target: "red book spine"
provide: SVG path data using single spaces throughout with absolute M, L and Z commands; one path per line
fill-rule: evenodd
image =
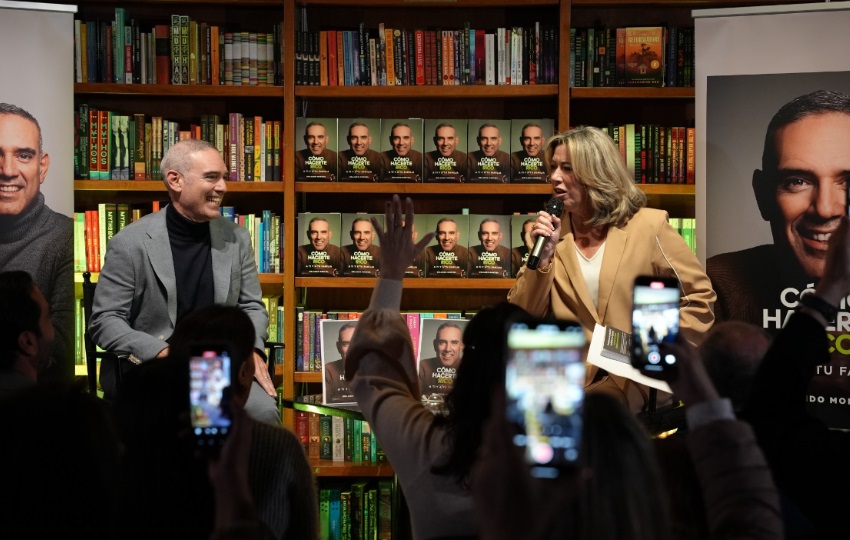
M 96 267 L 94 252 L 94 231 L 92 223 L 93 221 L 93 215 L 94 211 L 90 210 L 86 210 L 84 213 L 85 221 L 85 240 L 86 262 L 86 270 L 90 272 L 94 272 Z
M 97 109 L 91 108 L 89 111 L 89 178 L 93 180 L 97 179 L 101 179 L 99 172 L 99 156 L 100 152 L 99 147 L 100 140 L 99 133 L 100 126 L 99 121 L 99 115 Z
M 337 30 L 327 30 L 327 47 L 328 59 L 327 63 L 328 69 L 328 82 L 329 86 L 338 86 L 338 67 L 337 46 Z
M 240 132 L 239 134 L 240 113 L 229 113 L 229 151 L 230 181 L 240 181 L 239 172 L 239 165 L 241 158 L 239 144 Z
M 425 53 L 424 34 L 423 30 L 415 30 L 415 84 L 420 86 L 425 84 Z
M 688 126 L 686 134 L 687 139 L 686 170 L 686 184 L 695 184 L 695 128 Z
M 110 154 L 111 150 L 110 139 L 111 116 L 109 111 L 100 110 L 98 113 L 98 137 L 99 135 L 98 150 L 99 154 L 98 161 L 99 178 L 103 180 L 108 180 L 111 176 L 111 172 L 110 167 L 111 163 Z

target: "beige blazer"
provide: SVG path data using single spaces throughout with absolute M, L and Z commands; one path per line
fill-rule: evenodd
M 697 258 L 682 238 L 668 223 L 668 214 L 662 210 L 643 208 L 623 228 L 613 227 L 609 229 L 600 272 L 598 310 L 594 305 L 580 268 L 573 235 L 569 227 L 562 227 L 562 236 L 556 249 L 553 263 L 549 273 L 522 268 L 507 299 L 539 317 L 552 316 L 557 318 L 578 321 L 584 328 L 589 340 L 595 324 L 612 326 L 631 332 L 632 285 L 636 276 L 645 274 L 675 277 L 681 282 L 680 329 L 684 336 L 693 344 L 698 344 L 714 322 L 713 307 L 716 296 L 709 280 Z M 631 409 L 637 412 L 645 405 L 648 394 L 647 388 L 620 377 L 610 376 L 627 396 Z M 596 378 L 599 368 L 588 364 L 588 385 Z

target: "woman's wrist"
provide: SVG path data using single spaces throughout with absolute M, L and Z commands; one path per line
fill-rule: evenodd
M 553 261 L 554 258 L 551 258 L 547 261 L 543 261 L 541 260 L 537 268 L 537 271 L 543 273 L 549 273 L 551 269 Z

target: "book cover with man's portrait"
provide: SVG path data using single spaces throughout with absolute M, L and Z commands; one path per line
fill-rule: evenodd
M 464 346 L 462 336 L 468 320 L 459 318 L 448 318 L 438 317 L 435 313 L 433 317 L 421 317 L 420 322 L 420 330 L 417 359 L 417 369 L 420 393 L 425 404 L 438 411 L 445 397 L 452 388 L 457 374 L 457 370 L 463 359 Z
M 379 139 L 381 131 L 381 120 L 377 118 L 339 118 L 337 125 L 337 138 L 339 142 L 339 161 L 338 168 L 340 182 L 376 182 L 383 178 L 383 160 L 379 151 L 380 145 Z
M 315 276 L 330 277 L 339 276 L 342 270 L 340 243 L 340 213 L 315 213 L 307 212 L 298 214 L 297 261 L 296 276 Z
M 506 278 L 511 277 L 511 216 L 501 215 L 469 215 L 469 249 L 468 278 Z
M 511 271 L 512 277 L 516 277 L 521 269 L 526 263 L 530 252 L 533 247 L 533 243 L 531 239 L 530 232 L 534 225 L 536 220 L 536 213 L 531 213 L 527 214 L 515 214 L 511 216 Z
M 322 403 L 327 404 L 352 404 L 357 402 L 345 379 L 345 360 L 352 335 L 356 326 L 357 320 L 340 320 L 322 319 L 320 323 L 320 339 L 321 347 L 320 354 L 322 369 Z
M 425 269 L 425 277 L 432 278 L 458 278 L 467 277 L 469 216 L 456 214 L 427 214 L 427 231 L 435 232 L 435 236 L 423 252 L 423 257 Z
M 386 182 L 412 183 L 421 182 L 423 175 L 423 127 L 424 121 L 420 118 L 412 118 L 408 119 L 382 119 L 381 127 L 380 151 L 384 162 L 384 171 L 382 180 Z
M 311 118 L 297 117 L 296 121 L 295 160 L 295 175 L 296 181 L 306 181 L 310 182 L 323 181 L 337 181 L 338 158 L 337 154 L 338 142 L 336 137 L 337 127 L 337 118 Z
M 467 134 L 468 119 L 426 119 L 424 123 L 424 133 L 423 138 L 428 138 L 424 145 L 426 150 L 424 162 L 424 182 L 445 183 L 461 183 L 466 182 L 468 173 L 468 160 L 467 153 L 468 149 Z
M 511 124 L 510 144 L 511 160 L 511 183 L 549 183 L 548 167 L 545 161 L 545 150 L 547 142 L 554 134 L 554 119 L 512 119 Z
M 470 120 L 467 131 L 468 149 L 468 182 L 477 183 L 510 183 L 510 143 L 508 139 L 511 131 L 511 120 Z
M 376 219 L 383 228 L 384 224 L 384 214 L 354 213 L 342 213 L 341 218 L 341 233 L 343 237 L 340 241 L 341 245 L 342 269 L 342 276 L 349 277 L 378 277 L 380 273 L 380 260 L 381 252 L 379 239 L 372 223 L 372 218 Z

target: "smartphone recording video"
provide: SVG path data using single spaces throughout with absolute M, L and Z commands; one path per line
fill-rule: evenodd
M 190 412 L 193 435 L 196 445 L 200 447 L 218 447 L 230 432 L 231 420 L 222 408 L 223 402 L 224 390 L 231 385 L 231 356 L 225 348 L 217 346 L 201 346 L 193 350 L 189 363 L 189 390 Z
M 507 330 L 506 387 L 508 421 L 515 427 L 514 444 L 524 450 L 524 455 L 534 477 L 555 478 L 562 469 L 574 466 L 580 456 L 585 375 L 584 348 L 586 340 L 583 329 L 575 323 L 564 321 L 521 320 L 509 323 Z
M 663 342 L 674 342 L 677 338 L 679 330 L 679 306 L 681 297 L 678 279 L 655 276 L 638 276 L 635 281 L 633 291 L 631 364 L 636 368 L 644 371 L 661 372 L 675 365 L 676 359 L 673 354 L 661 354 L 659 345 Z

